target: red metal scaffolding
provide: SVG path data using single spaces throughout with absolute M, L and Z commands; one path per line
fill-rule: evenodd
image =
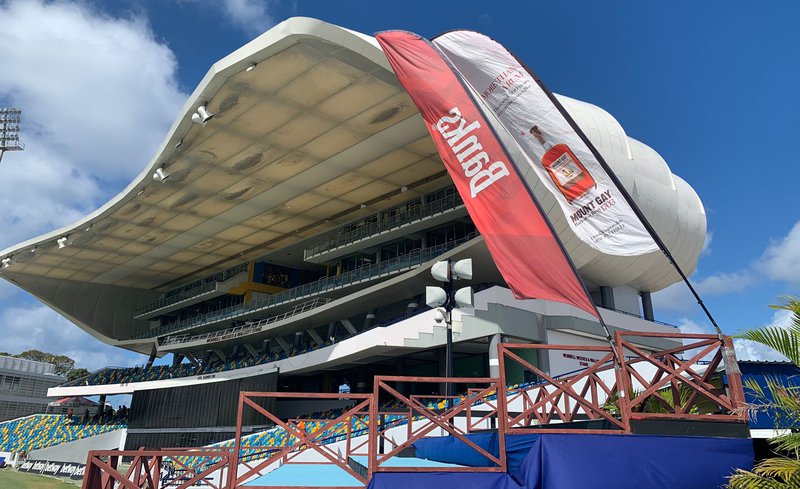
M 82 489 L 143 489 L 205 487 L 216 489 L 233 489 L 285 464 L 326 464 L 339 468 L 358 482 L 353 488 L 364 488 L 374 473 L 396 471 L 433 471 L 506 472 L 505 436 L 523 433 L 632 433 L 632 423 L 643 420 L 681 420 L 743 423 L 747 422 L 742 383 L 738 369 L 730 369 L 725 377 L 720 376 L 724 347 L 732 348 L 731 339 L 710 335 L 671 333 L 617 332 L 614 339 L 621 358 L 616 361 L 609 346 L 499 344 L 500 378 L 462 378 L 375 376 L 372 393 L 352 394 L 264 392 L 241 392 L 239 400 L 236 437 L 233 446 L 158 450 L 118 451 L 90 451 Z M 426 436 L 452 436 L 491 462 L 489 467 L 398 467 L 386 463 Z M 353 403 L 332 417 L 282 419 L 258 403 L 264 398 L 285 399 L 347 400 Z M 580 371 L 556 377 L 522 357 L 521 350 L 544 352 L 588 352 L 599 356 Z M 244 410 L 253 409 L 286 434 L 272 445 L 251 443 L 241 436 Z M 407 395 L 401 392 L 415 384 L 440 385 L 447 383 L 462 385 L 461 396 Z M 469 433 L 488 430 L 497 430 L 499 456 L 470 440 Z M 536 380 L 509 386 L 507 370 L 513 363 Z M 670 340 L 679 345 L 656 351 L 644 347 L 641 339 Z M 354 469 L 353 456 L 366 460 L 365 470 Z M 133 462 L 124 472 L 118 468 L 123 457 Z M 332 442 L 344 442 L 335 450 Z

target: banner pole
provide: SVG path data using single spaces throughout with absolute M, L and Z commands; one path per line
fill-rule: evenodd
M 566 110 L 554 94 L 534 72 L 520 59 L 512 52 L 504 47 L 508 52 L 528 73 L 540 87 L 568 123 L 588 148 L 616 186 L 621 194 L 664 255 L 677 272 L 712 325 L 721 343 L 721 347 L 726 373 L 730 375 L 736 375 L 740 373 L 734 348 L 726 342 L 724 334 L 706 305 L 668 248 L 617 176 L 577 123 Z
M 578 272 L 570 256 L 547 215 L 536 198 L 531 188 L 527 185 L 523 185 L 548 228 L 570 268 L 592 306 L 595 314 L 605 334 L 613 356 L 616 360 L 615 364 L 619 365 L 622 358 L 617 350 L 611 334 L 597 307 L 592 300 L 582 276 Z M 458 70 L 444 53 L 434 44 L 434 43 L 424 39 L 442 59 L 455 76 L 477 108 L 487 118 L 481 102 L 476 98 Z M 518 175 L 523 175 L 516 162 L 511 156 L 505 144 L 493 126 L 489 124 L 489 128 L 507 155 L 510 164 Z
M 720 338 L 724 335 L 707 307 L 665 244 L 650 223 L 627 190 L 602 156 L 575 121 L 552 92 L 536 74 L 520 59 L 512 52 L 506 48 L 511 56 L 522 66 L 539 86 L 585 144 L 616 186 L 654 241 L 685 283 L 711 323 Z

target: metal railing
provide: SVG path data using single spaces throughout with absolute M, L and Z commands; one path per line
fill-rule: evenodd
M 679 329 L 679 327 L 675 325 L 662 321 L 653 319 L 653 320 L 648 319 L 641 315 L 622 310 L 604 306 L 600 306 L 601 308 L 606 309 L 629 316 L 634 317 L 661 325 L 677 329 Z
M 232 320 L 245 315 L 264 311 L 270 308 L 329 291 L 413 268 L 422 264 L 476 237 L 478 233 L 471 233 L 463 238 L 425 249 L 418 250 L 390 259 L 363 266 L 332 277 L 325 277 L 316 281 L 260 298 L 243 304 L 239 304 L 162 326 L 134 336 L 130 339 L 139 339 L 150 338 L 183 331 L 221 321 Z
M 72 379 L 57 385 L 56 387 L 67 387 L 83 385 L 95 385 L 93 384 L 89 384 L 88 380 L 93 377 L 100 374 L 105 371 L 110 370 L 114 370 L 127 368 L 129 367 L 111 366 L 107 366 L 95 370 L 78 378 Z
M 206 340 L 207 343 L 217 342 L 249 335 L 259 332 L 267 325 L 286 319 L 328 303 L 332 300 L 328 298 L 316 298 L 298 305 L 291 310 L 281 314 L 274 316 L 249 324 L 242 325 L 218 331 L 201 334 L 191 335 L 187 334 L 167 337 L 161 346 L 164 346 Z
M 651 419 L 674 419 L 716 422 L 747 422 L 741 374 L 727 372 L 728 390 L 714 382 L 718 367 L 723 366 L 723 349 L 732 347 L 731 338 L 713 335 L 632 331 L 616 331 L 614 337 L 616 350 L 632 353 L 621 358 L 614 357 L 611 347 L 594 345 L 520 344 L 504 343 L 497 346 L 501 377 L 499 397 L 504 400 L 507 433 L 632 433 L 632 421 Z M 533 350 L 542 353 L 557 351 L 593 352 L 599 357 L 583 369 L 566 375 L 552 376 L 518 354 L 522 350 Z M 512 363 L 542 379 L 532 384 L 509 387 L 506 366 Z M 681 346 L 651 352 L 640 347 L 630 338 L 659 338 L 673 340 Z M 702 365 L 702 359 L 711 357 L 710 364 Z M 513 404 L 513 412 L 508 411 Z
M 247 271 L 249 264 L 245 263 L 217 273 L 203 280 L 210 280 L 182 291 L 167 295 L 148 305 L 135 311 L 134 317 L 141 316 L 152 312 L 178 303 L 216 290 L 218 284 L 234 277 L 239 274 Z
M 327 239 L 317 243 L 309 249 L 304 251 L 304 257 L 307 261 L 310 258 L 365 238 L 447 211 L 454 210 L 464 205 L 461 197 L 457 194 L 447 195 L 427 203 L 412 207 L 408 207 L 409 201 L 363 219 L 358 227 L 349 231 L 330 233 Z M 394 215 L 387 218 L 386 214 L 395 211 Z M 351 223 L 343 227 L 350 227 L 355 224 Z
M 342 471 L 354 479 L 351 488 L 369 487 L 373 474 L 385 472 L 422 472 L 453 473 L 508 472 L 506 445 L 508 435 L 554 433 L 630 435 L 636 433 L 637 420 L 670 420 L 739 423 L 746 427 L 745 395 L 738 370 L 731 363 L 726 386 L 718 382 L 723 364 L 723 349 L 732 349 L 732 338 L 697 334 L 630 332 L 617 331 L 614 338 L 617 351 L 629 351 L 633 358 L 615 359 L 610 346 L 582 345 L 499 344 L 500 378 L 466 378 L 375 376 L 371 393 L 239 392 L 235 439 L 211 447 L 129 451 L 106 450 L 89 452 L 83 488 L 90 489 L 117 487 L 177 488 L 206 487 L 233 489 L 241 487 L 288 487 L 277 480 L 254 480 L 270 471 L 291 464 L 328 465 L 332 474 Z M 416 443 L 424 438 L 455 442 L 474 460 L 477 455 L 483 463 L 474 465 L 402 466 L 388 462 Z M 553 377 L 514 352 L 522 350 L 550 351 L 564 349 L 595 352 L 604 356 L 573 376 Z M 290 399 L 310 401 L 351 401 L 344 406 L 305 418 L 284 419 L 273 412 L 278 400 Z M 431 385 L 464 384 L 463 393 L 456 396 L 403 395 L 411 383 L 422 384 L 427 392 Z M 510 361 L 542 378 L 536 385 L 509 389 L 507 370 Z M 245 415 L 254 412 L 276 427 L 255 437 L 243 435 Z M 650 352 L 629 341 L 636 337 L 671 338 L 682 346 Z M 469 434 L 494 429 L 495 441 L 485 443 Z M 695 365 L 710 354 L 712 363 L 702 370 Z M 122 457 L 133 459 L 127 471 L 120 470 Z M 168 462 L 175 470 L 163 470 Z M 306 482 L 300 476 L 296 488 Z

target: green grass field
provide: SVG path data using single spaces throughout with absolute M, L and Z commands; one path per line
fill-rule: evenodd
M 74 484 L 66 482 L 50 477 L 20 472 L 9 468 L 0 470 L 0 488 L 7 489 L 75 489 L 78 487 L 77 482 Z

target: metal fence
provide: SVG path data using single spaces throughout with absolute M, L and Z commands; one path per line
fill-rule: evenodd
M 263 312 L 276 306 L 283 305 L 332 290 L 411 269 L 435 258 L 443 253 L 463 244 L 476 237 L 477 233 L 471 233 L 463 238 L 432 247 L 413 251 L 401 256 L 367 265 L 330 277 L 325 277 L 313 282 L 272 294 L 243 304 L 239 304 L 172 323 L 135 335 L 130 339 L 139 339 L 150 338 L 184 331 L 218 322 L 235 319 L 258 312 Z
M 410 207 L 407 202 L 373 215 L 364 219 L 358 224 L 356 229 L 341 232 L 331 233 L 322 241 L 317 243 L 303 252 L 306 260 L 318 255 L 357 241 L 416 221 L 459 208 L 464 206 L 461 197 L 457 194 L 443 196 L 435 200 L 416 206 Z M 347 227 L 353 226 L 351 222 Z

